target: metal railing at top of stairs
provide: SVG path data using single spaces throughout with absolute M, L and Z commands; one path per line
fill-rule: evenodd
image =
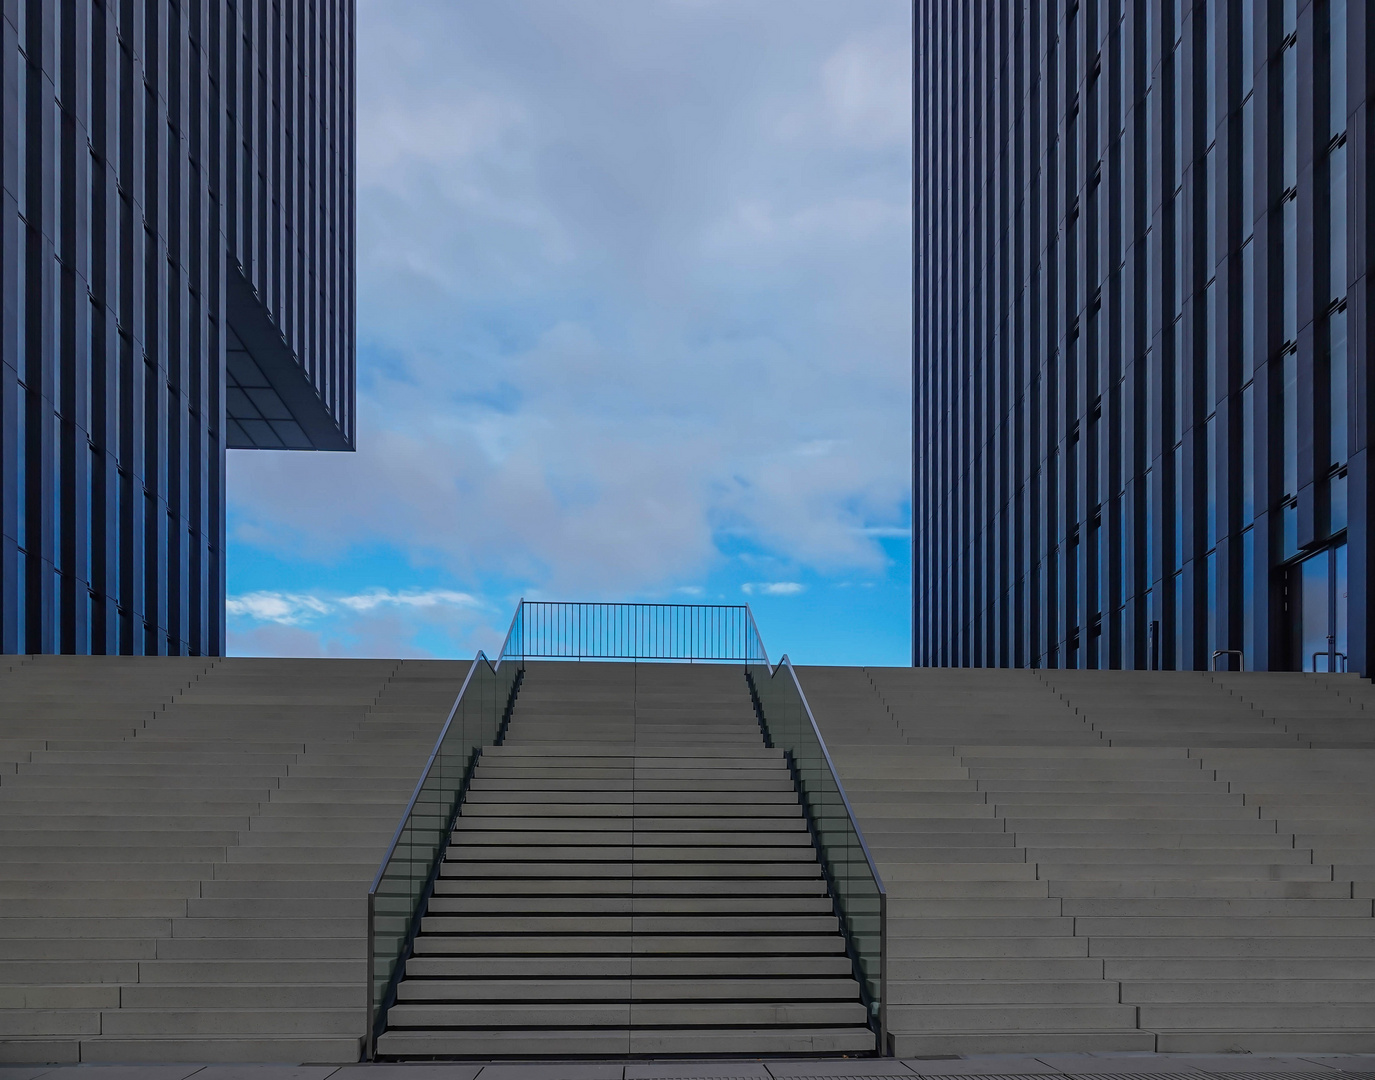
M 397 986 L 409 956 L 473 772 L 483 747 L 500 743 L 523 671 L 521 659 L 508 653 L 515 627 L 515 619 L 495 665 L 480 651 L 474 659 L 368 892 L 366 1058 L 373 1059 L 377 1036 L 385 1029 L 386 1013 L 395 1000 Z
M 854 968 L 877 1039 L 878 1054 L 889 1054 L 887 1016 L 887 893 L 793 666 L 785 654 L 776 665 L 770 665 L 760 640 L 758 653 L 763 659 L 747 664 L 747 676 L 768 742 L 785 753 L 814 838 Z M 751 615 L 751 633 L 759 640 Z
M 731 661 L 747 663 L 762 658 L 757 630 L 748 605 L 719 605 L 522 601 L 517 607 L 509 650 L 527 659 L 681 661 Z

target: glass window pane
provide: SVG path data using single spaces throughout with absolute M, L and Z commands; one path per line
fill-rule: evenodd
M 1254 383 L 1247 383 L 1242 392 L 1242 428 L 1243 436 L 1242 457 L 1242 525 L 1249 525 L 1254 521 L 1255 513 Z
M 1243 96 L 1251 93 L 1254 86 L 1255 54 L 1254 29 L 1254 9 L 1252 3 L 1242 3 L 1238 6 L 1240 10 L 1242 46 L 1241 73 L 1241 92 Z
M 1284 50 L 1282 62 L 1283 73 L 1283 185 L 1285 189 L 1295 188 L 1297 184 L 1297 125 L 1298 119 L 1297 96 L 1297 48 L 1292 46 Z
M 1333 149 L 1329 155 L 1330 207 L 1329 241 L 1330 247 L 1330 294 L 1332 298 L 1339 299 L 1347 294 L 1347 150 L 1344 144 Z
M 1343 309 L 1332 314 L 1329 324 L 1330 356 L 1329 372 L 1331 413 L 1330 424 L 1331 461 L 1333 465 L 1345 463 L 1349 455 L 1348 436 L 1348 406 L 1350 398 L 1347 387 L 1348 371 L 1347 311 Z
M 1329 533 L 1334 534 L 1339 533 L 1348 526 L 1348 479 L 1346 474 L 1338 476 L 1331 477 L 1330 483 L 1330 510 Z
M 1218 0 L 1208 0 L 1207 5 L 1196 5 L 1194 17 L 1206 19 L 1206 55 L 1204 69 L 1207 73 L 1208 83 L 1204 90 L 1206 101 L 1205 143 L 1212 144 L 1216 137 L 1218 111 L 1217 107 L 1219 94 L 1224 91 L 1215 74 L 1224 69 L 1217 53 L 1216 36 L 1217 6 Z
M 1222 640 L 1219 630 L 1218 605 L 1216 598 L 1217 588 L 1217 557 L 1215 552 L 1207 556 L 1207 635 L 1206 648 L 1209 659 L 1213 650 L 1228 647 L 1227 643 Z M 1219 658 L 1220 661 L 1227 658 Z
M 1254 653 L 1255 634 L 1254 621 L 1254 610 L 1255 536 L 1254 529 L 1248 528 L 1242 535 L 1242 594 L 1241 598 L 1242 610 L 1243 638 L 1242 644 L 1243 660 L 1249 669 L 1255 670 L 1258 659 Z
M 1210 551 L 1216 547 L 1218 536 L 1217 475 L 1219 456 L 1216 442 L 1220 427 L 1213 416 L 1206 422 L 1204 443 L 1206 455 L 1206 491 L 1207 513 L 1206 547 Z
M 1348 665 L 1343 661 L 1349 656 L 1348 639 L 1348 588 L 1347 545 L 1343 543 L 1335 547 L 1332 552 L 1333 562 L 1333 584 L 1335 608 L 1333 630 L 1339 670 L 1348 670 Z
M 1242 108 L 1242 184 L 1241 193 L 1242 215 L 1242 237 L 1249 237 L 1254 234 L 1255 214 L 1255 126 L 1256 107 L 1254 94 L 1246 98 Z
M 1205 232 L 1205 264 L 1204 275 L 1208 279 L 1215 275 L 1219 257 L 1218 244 L 1219 235 L 1217 211 L 1217 199 L 1220 177 L 1215 174 L 1220 156 L 1214 152 L 1214 148 L 1210 148 L 1204 158 L 1202 180 L 1205 186 L 1205 197 L 1206 215 L 1201 225 Z
M 1184 524 L 1186 516 L 1186 504 L 1185 495 L 1187 487 L 1183 470 L 1183 446 L 1176 446 L 1173 451 L 1173 507 L 1174 529 L 1171 568 L 1174 572 L 1182 569 L 1185 560 L 1184 541 Z
M 1297 324 L 1298 318 L 1297 303 L 1298 263 L 1297 240 L 1297 198 L 1290 198 L 1285 201 L 1282 208 L 1283 234 L 1283 326 L 1284 340 L 1291 343 L 1297 341 Z
M 1187 106 L 1184 90 L 1185 66 L 1181 52 L 1176 51 L 1173 57 L 1173 117 L 1174 135 L 1173 190 L 1177 191 L 1182 187 L 1184 173 L 1192 151 L 1185 141 L 1188 126 L 1185 122 L 1185 115 Z
M 1297 461 L 1298 429 L 1297 351 L 1290 348 L 1283 356 L 1283 476 L 1284 494 L 1287 498 L 1296 496 L 1298 489 L 1298 465 Z
M 1198 361 L 1205 367 L 1207 390 L 1204 411 L 1207 415 L 1213 413 L 1220 399 L 1217 358 L 1214 354 L 1218 324 L 1218 312 L 1219 290 L 1215 280 L 1208 283 L 1205 296 L 1206 322 L 1206 340 Z
M 1174 637 L 1173 662 L 1171 666 L 1176 670 L 1186 670 L 1193 667 L 1192 658 L 1186 654 L 1186 631 L 1191 613 L 1190 606 L 1186 604 L 1183 573 L 1175 574 L 1173 582 L 1174 592 Z
M 1330 138 L 1347 130 L 1347 0 L 1329 0 L 1330 26 Z
M 1245 244 L 1242 250 L 1242 378 L 1248 381 L 1252 376 L 1257 365 L 1255 341 L 1256 321 L 1256 299 L 1255 242 Z

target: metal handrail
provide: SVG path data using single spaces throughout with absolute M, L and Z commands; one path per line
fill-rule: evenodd
M 520 598 L 501 648 L 497 662 L 493 670 L 499 670 L 501 663 L 509 658 L 514 659 L 508 652 L 512 637 L 516 632 L 519 621 L 520 622 L 525 603 L 524 598 Z
M 1239 659 L 1239 670 L 1245 672 L 1244 652 L 1240 649 L 1219 649 L 1213 651 L 1211 655 L 1211 670 L 1217 671 L 1217 659 L 1222 656 L 1236 655 Z
M 785 667 L 819 749 L 827 771 L 840 799 L 850 826 L 857 840 L 879 899 L 880 964 L 877 1038 L 879 1055 L 886 1054 L 888 1039 L 887 1013 L 888 1001 L 887 985 L 888 974 L 887 896 L 886 887 L 868 846 L 845 789 L 800 682 L 788 656 L 784 654 L 776 665 L 770 665 L 764 653 L 763 662 L 771 680 Z M 823 846 L 818 843 L 818 851 L 838 905 L 841 924 L 844 928 L 846 916 L 833 873 L 826 858 Z M 859 968 L 856 947 L 847 927 L 844 932 L 855 964 Z M 751 613 L 751 621 L 762 655 L 764 647 Z M 809 823 L 814 821 L 813 807 L 806 806 Z M 855 972 L 862 987 L 864 983 L 862 970 Z M 761 705 L 761 718 L 766 727 L 768 722 Z M 806 792 L 799 785 L 799 795 L 806 799 Z
M 758 657 L 770 671 L 771 676 L 774 670 L 769 661 L 767 651 L 753 615 L 751 605 L 745 604 L 750 632 L 750 638 L 747 642 L 746 652 L 748 653 L 750 644 L 758 647 Z
M 1332 650 L 1317 650 L 1312 655 L 1312 669 L 1314 673 L 1318 672 L 1316 665 L 1318 656 L 1329 656 L 1329 667 L 1325 673 L 1347 673 L 1348 656 L 1343 652 Z M 1340 670 L 1335 667 L 1335 663 L 1339 657 L 1343 665 Z
M 371 1060 L 374 1053 L 379 1019 L 375 999 L 376 975 L 375 969 L 376 896 L 418 802 L 427 785 L 465 695 L 480 664 L 485 664 L 493 674 L 497 673 L 506 657 L 500 656 L 494 666 L 483 651 L 479 651 L 471 664 L 426 762 L 425 767 L 401 816 L 394 834 L 369 887 L 367 910 L 367 934 L 368 952 L 366 968 L 367 998 L 366 1058 Z M 447 828 L 441 831 L 441 840 L 424 889 L 412 915 L 405 941 L 391 973 L 387 997 L 391 996 L 408 957 L 439 868 L 443 861 L 456 815 L 461 806 L 472 772 L 471 765 L 460 782 Z

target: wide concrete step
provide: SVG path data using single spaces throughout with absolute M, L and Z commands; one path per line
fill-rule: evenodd
M 388 1012 L 388 1030 L 411 1028 L 466 1028 L 479 1030 L 496 1027 L 605 1027 L 630 1025 L 656 1027 L 796 1025 L 830 1026 L 843 1024 L 862 1025 L 868 1022 L 867 1010 L 858 1002 L 784 1000 L 731 1000 L 720 1003 L 678 1000 L 667 1002 L 651 1000 L 628 1003 L 563 1002 L 551 1004 L 525 1002 L 428 1004 L 400 1003 Z
M 460 980 L 448 979 L 409 979 L 398 988 L 398 999 L 407 1002 L 493 1003 L 498 1002 L 586 1003 L 677 1002 L 752 1002 L 815 1001 L 854 1002 L 859 992 L 853 978 L 797 975 L 783 979 L 774 978 L 698 976 L 684 978 L 651 978 L 643 976 L 546 979 L 477 978 Z
M 378 1055 L 383 1058 L 472 1057 L 500 1058 L 637 1056 L 794 1054 L 817 1055 L 861 1054 L 874 1051 L 876 1041 L 873 1031 L 863 1026 L 817 1027 L 767 1026 L 756 1028 L 628 1029 L 519 1029 L 511 1031 L 387 1031 L 378 1041 Z
M 649 896 L 574 896 L 556 894 L 542 897 L 507 896 L 484 898 L 433 896 L 426 909 L 430 915 L 455 915 L 491 918 L 528 915 L 594 916 L 639 914 L 648 915 L 740 915 L 788 917 L 801 914 L 831 914 L 833 901 L 825 895 L 803 896 L 707 896 L 697 895 L 657 897 Z
M 1022 1004 L 997 1003 L 984 1005 L 946 1004 L 889 1005 L 890 1024 L 894 1029 L 912 1033 L 933 1032 L 1082 1031 L 1131 1029 L 1136 1027 L 1136 1010 L 1134 1006 L 1118 1004 Z
M 1246 1005 L 1325 1004 L 1353 1006 L 1375 1004 L 1375 977 L 1357 978 L 1299 978 L 1287 977 L 1266 979 L 1238 979 L 1208 978 L 1184 980 L 1124 980 L 1121 984 L 1122 1001 L 1142 1005 L 1189 1003 Z M 1366 976 L 1375 976 L 1368 964 Z

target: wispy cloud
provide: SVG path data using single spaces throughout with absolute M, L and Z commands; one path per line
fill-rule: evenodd
M 806 586 L 800 583 L 784 581 L 785 582 L 753 583 L 746 583 L 741 586 L 742 591 L 747 595 L 783 596 L 794 596 L 805 592 Z
M 412 608 L 430 608 L 438 606 L 469 607 L 479 607 L 481 602 L 470 594 L 451 590 L 433 590 L 418 592 L 395 592 L 384 589 L 377 589 L 362 594 L 339 597 L 337 603 L 356 611 L 370 611 L 381 606 L 392 606 Z
M 296 625 L 315 617 L 329 613 L 333 609 L 330 604 L 318 597 L 301 594 L 263 591 L 228 597 L 226 601 L 226 609 L 229 616 L 243 617 L 260 622 L 270 622 L 282 625 Z
M 480 602 L 468 593 L 446 590 L 395 592 L 384 589 L 375 589 L 360 594 L 329 596 L 263 591 L 228 597 L 226 604 L 227 614 L 260 623 L 273 623 L 285 626 L 297 626 L 344 610 L 359 613 L 370 612 L 382 607 L 409 608 L 413 609 L 446 607 L 467 608 L 480 607 Z

